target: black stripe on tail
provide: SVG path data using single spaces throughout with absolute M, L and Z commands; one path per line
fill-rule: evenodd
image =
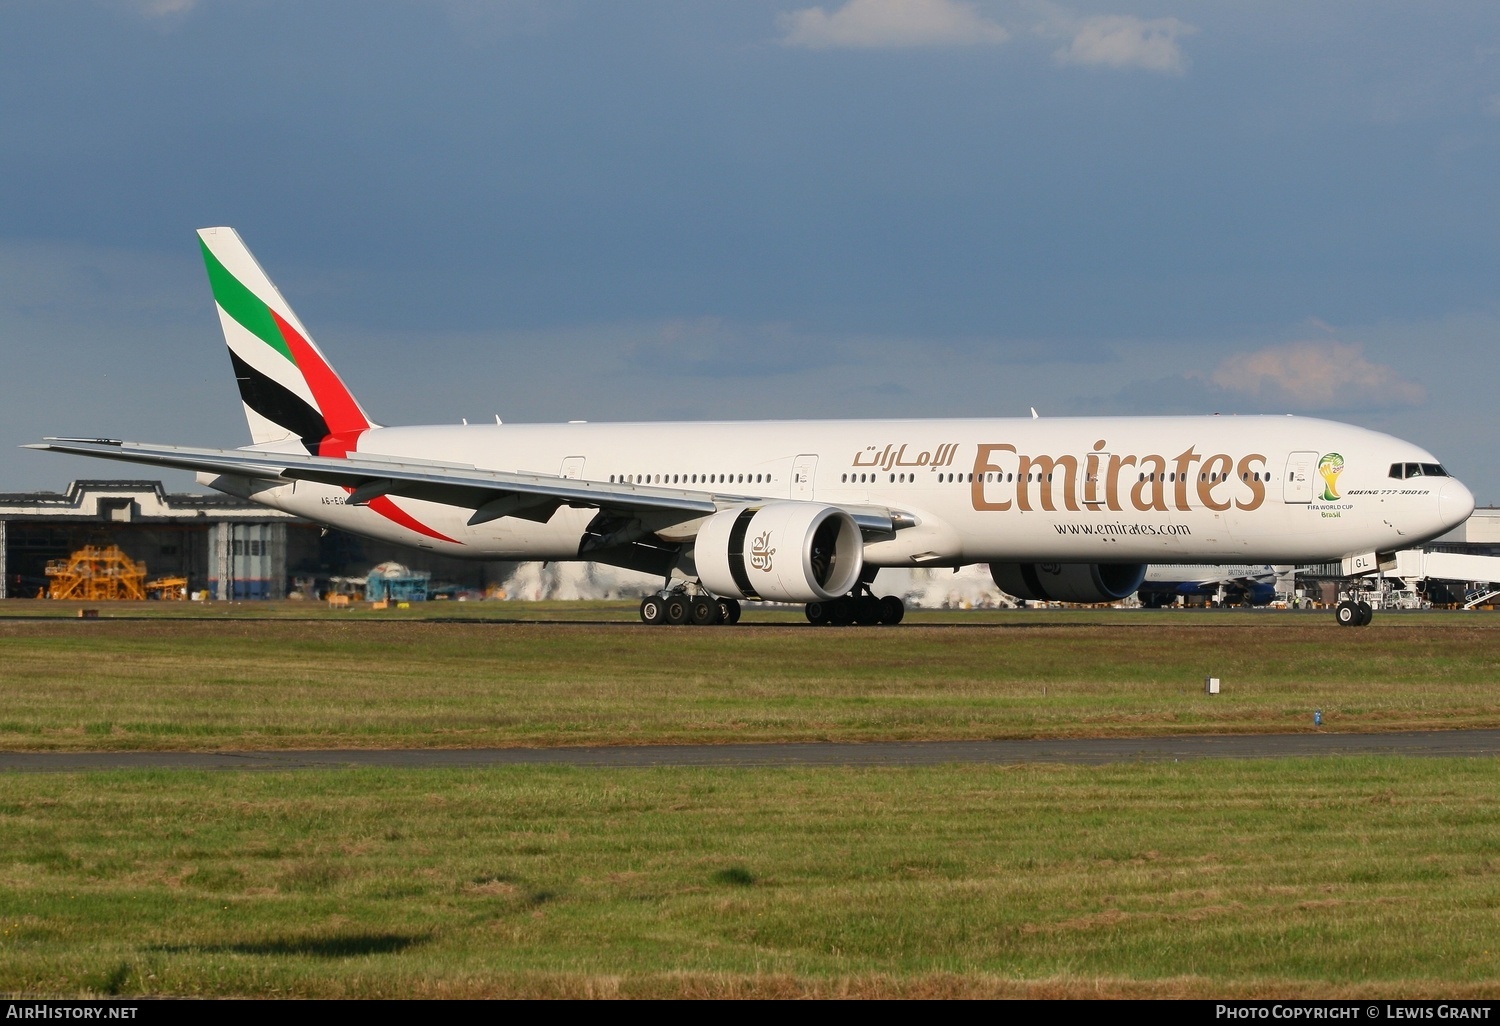
M 299 438 L 310 453 L 316 456 L 319 444 L 330 432 L 322 414 L 303 399 L 269 377 L 250 366 L 230 350 L 230 356 L 242 399 L 246 406 L 262 417 L 286 429 L 291 434 Z

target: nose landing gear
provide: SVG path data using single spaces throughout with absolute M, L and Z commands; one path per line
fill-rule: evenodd
M 1370 603 L 1362 599 L 1350 598 L 1339 602 L 1335 608 L 1335 618 L 1340 626 L 1351 627 L 1361 627 L 1369 625 L 1373 617 L 1373 608 Z

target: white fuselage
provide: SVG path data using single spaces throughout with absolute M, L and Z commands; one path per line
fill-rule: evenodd
M 1197 563 L 1297 563 L 1412 547 L 1460 524 L 1473 509 L 1473 497 L 1458 480 L 1443 476 L 1392 478 L 1391 464 L 1437 464 L 1432 454 L 1394 437 L 1344 424 L 1304 417 L 1213 417 L 988 419 L 425 426 L 368 429 L 359 438 L 356 451 L 603 482 L 675 487 L 721 497 L 800 499 L 851 507 L 874 506 L 907 513 L 916 525 L 866 542 L 863 559 L 872 566 L 942 566 L 994 561 Z M 469 527 L 472 510 L 402 497 L 395 505 L 432 531 L 421 534 L 369 508 L 345 505 L 345 489 L 305 482 L 254 489 L 255 500 L 341 529 L 478 559 L 578 559 L 580 536 L 597 511 L 563 506 L 544 524 L 511 516 Z

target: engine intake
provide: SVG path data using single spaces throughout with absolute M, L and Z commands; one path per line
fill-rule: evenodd
M 707 519 L 695 538 L 694 559 L 699 577 L 704 586 L 721 597 L 796 602 L 826 601 L 847 594 L 855 587 L 863 564 L 863 544 L 859 528 L 849 514 L 838 507 L 802 501 L 777 501 L 721 511 Z
M 1084 603 L 1105 603 L 1121 600 L 1136 592 L 1144 581 L 1147 567 L 1142 564 L 991 563 L 990 570 L 993 580 L 1003 592 L 1024 600 Z

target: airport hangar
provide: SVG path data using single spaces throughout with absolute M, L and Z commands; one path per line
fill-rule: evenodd
M 167 493 L 160 482 L 148 480 L 76 480 L 64 492 L 0 493 L 0 598 L 34 598 L 47 589 L 46 565 L 86 546 L 117 546 L 132 560 L 145 563 L 151 576 L 186 577 L 189 591 L 223 601 L 287 598 L 293 579 L 364 575 L 376 564 L 392 561 L 433 573 L 433 578 L 478 591 L 503 583 L 517 564 L 508 562 L 472 562 L 441 557 L 432 552 L 353 536 L 235 497 L 217 494 Z
M 167 493 L 158 480 L 74 480 L 64 492 L 0 493 L 0 598 L 34 598 L 47 587 L 46 566 L 88 545 L 117 545 L 132 560 L 145 563 L 152 576 L 186 577 L 190 593 L 204 592 L 216 600 L 285 599 L 294 579 L 363 576 L 374 565 L 392 560 L 465 589 L 481 591 L 504 583 L 516 566 L 514 562 L 472 562 L 442 557 L 430 551 L 360 538 L 234 497 L 218 494 Z M 1500 507 L 1477 508 L 1466 523 L 1426 547 L 1426 551 L 1500 557 Z M 1336 566 L 1299 568 L 1299 574 L 1320 577 L 1338 575 Z

